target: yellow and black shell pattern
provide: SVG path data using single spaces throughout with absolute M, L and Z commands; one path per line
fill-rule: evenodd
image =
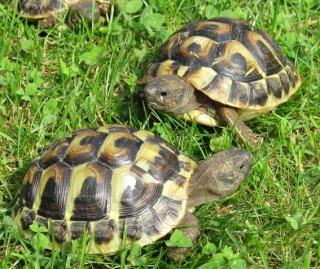
M 13 212 L 14 220 L 26 233 L 30 234 L 29 227 L 34 221 L 48 228 L 50 239 L 55 238 L 51 242 L 49 248 L 79 238 L 87 231 L 90 238 L 88 248 L 88 253 L 114 254 L 123 244 L 122 238 L 126 236 L 129 243 L 136 242 L 141 246 L 152 243 L 170 232 L 181 220 L 185 214 L 188 195 L 189 180 L 195 169 L 196 163 L 175 149 L 159 137 L 145 130 L 137 131 L 133 128 L 122 125 L 108 125 L 97 129 L 80 129 L 70 136 L 50 145 L 40 158 L 34 161 L 26 172 L 21 190 Z
M 243 21 L 226 18 L 216 18 L 206 21 L 190 23 L 175 33 L 161 46 L 157 55 L 157 63 L 150 65 L 142 82 L 146 83 L 153 77 L 168 75 L 176 75 L 183 78 L 211 99 L 223 104 L 242 109 L 258 110 L 272 108 L 285 101 L 296 92 L 300 85 L 300 78 L 294 66 L 283 55 L 280 49 L 267 33 L 252 27 Z

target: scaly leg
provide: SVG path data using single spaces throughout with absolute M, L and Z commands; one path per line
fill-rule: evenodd
M 229 127 L 233 127 L 236 129 L 238 136 L 241 140 L 246 142 L 250 144 L 253 148 L 259 148 L 262 142 L 262 138 L 258 138 L 254 132 L 241 120 L 239 119 L 239 115 L 236 111 L 235 109 L 223 106 L 221 106 L 217 108 L 218 113 L 221 118 Z
M 58 23 L 59 19 L 58 17 L 54 16 L 50 16 L 47 18 L 45 18 L 39 21 L 38 23 L 38 27 L 41 29 L 48 29 L 53 27 Z
M 199 222 L 197 218 L 191 213 L 187 211 L 186 210 L 186 214 L 177 228 L 185 235 L 191 239 L 193 243 L 199 238 L 200 234 L 199 226 Z M 185 256 L 191 249 L 191 247 L 184 247 L 180 248 L 170 248 L 167 253 L 168 257 L 173 260 L 178 261 L 182 261 Z

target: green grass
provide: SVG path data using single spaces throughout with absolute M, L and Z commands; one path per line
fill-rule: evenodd
M 109 18 L 110 24 L 92 28 L 82 24 L 74 30 L 54 28 L 45 35 L 39 35 L 40 31 L 20 18 L 6 5 L 0 5 L 0 268 L 129 268 L 135 265 L 141 268 L 199 268 L 214 268 L 214 263 L 225 261 L 221 268 L 244 268 L 244 263 L 251 268 L 320 268 L 320 96 L 319 92 L 320 74 L 320 0 L 298 1 L 209 1 L 201 0 L 179 1 L 152 0 L 145 3 L 136 13 L 126 14 L 124 7 L 116 6 Z M 137 103 L 134 94 L 139 88 L 137 83 L 160 45 L 167 37 L 187 22 L 220 15 L 229 16 L 248 20 L 256 26 L 267 31 L 280 45 L 284 52 L 296 65 L 303 79 L 300 91 L 292 98 L 274 111 L 249 122 L 249 126 L 265 139 L 261 149 L 254 152 L 254 164 L 251 174 L 237 193 L 227 199 L 198 207 L 195 214 L 200 218 L 202 237 L 193 247 L 192 253 L 181 264 L 174 264 L 165 258 L 166 247 L 163 240 L 142 249 L 129 250 L 112 257 L 93 256 L 84 253 L 82 241 L 75 241 L 69 256 L 67 248 L 60 252 L 43 251 L 36 239 L 30 241 L 17 231 L 10 218 L 10 210 L 24 173 L 33 158 L 37 157 L 45 145 L 68 134 L 78 128 L 89 126 L 95 127 L 108 123 L 122 123 L 153 131 L 197 161 L 214 153 L 209 145 L 218 144 L 218 148 L 222 149 L 237 145 L 230 130 L 205 128 L 180 121 L 168 115 L 154 113 Z

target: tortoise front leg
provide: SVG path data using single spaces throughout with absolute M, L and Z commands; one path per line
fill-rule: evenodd
M 235 127 L 238 136 L 241 140 L 246 142 L 250 144 L 251 146 L 255 148 L 259 148 L 261 144 L 262 141 L 256 135 L 243 121 L 239 119 L 239 115 L 235 109 L 229 107 L 223 106 L 219 106 L 217 109 L 219 115 L 222 120 L 230 127 Z
M 59 22 L 59 18 L 55 16 L 52 15 L 47 18 L 45 18 L 39 21 L 38 23 L 38 27 L 41 29 L 47 29 L 52 28 Z
M 199 226 L 199 222 L 197 218 L 191 213 L 187 211 L 186 210 L 186 214 L 177 228 L 185 235 L 191 239 L 193 243 L 199 238 L 200 234 Z M 185 256 L 191 249 L 191 247 L 183 247 L 181 248 L 170 248 L 167 253 L 168 257 L 173 260 L 178 261 L 179 261 L 183 260 Z

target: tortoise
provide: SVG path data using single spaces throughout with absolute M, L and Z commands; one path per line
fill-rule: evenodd
M 41 28 L 49 28 L 54 26 L 64 13 L 68 12 L 68 18 L 67 22 L 70 24 L 74 24 L 81 19 L 83 19 L 90 23 L 101 21 L 103 21 L 110 8 L 111 4 L 111 0 L 15 0 L 10 4 L 19 12 L 21 16 L 31 21 L 38 21 Z
M 255 147 L 259 147 L 259 139 L 243 122 L 269 111 L 284 102 L 297 91 L 301 83 L 300 77 L 294 65 L 284 57 L 280 49 L 267 33 L 253 27 L 244 21 L 222 17 L 203 21 L 190 23 L 173 34 L 160 48 L 157 54 L 155 63 L 149 65 L 140 84 L 145 84 L 144 93 L 148 106 L 156 110 L 171 112 L 188 120 L 194 120 L 202 125 L 213 126 L 226 124 L 234 127 L 239 137 Z
M 161 138 L 146 130 L 137 130 L 129 126 L 112 124 L 95 129 L 86 128 L 75 131 L 73 134 L 50 145 L 39 158 L 32 162 L 25 175 L 13 212 L 13 217 L 18 225 L 27 235 L 31 235 L 30 226 L 34 221 L 40 225 L 47 227 L 50 244 L 49 249 L 61 246 L 63 242 L 69 242 L 82 236 L 86 230 L 89 236 L 88 253 L 95 254 L 115 254 L 124 243 L 122 239 L 126 233 L 128 244 L 136 243 L 142 246 L 153 243 L 167 234 L 180 224 L 195 225 L 180 229 L 194 241 L 199 237 L 198 219 L 190 212 L 192 207 L 210 201 L 222 198 L 234 192 L 249 172 L 253 158 L 249 152 L 237 148 L 215 154 L 206 160 L 198 164 L 180 152 Z M 171 249 L 173 259 L 177 250 Z

